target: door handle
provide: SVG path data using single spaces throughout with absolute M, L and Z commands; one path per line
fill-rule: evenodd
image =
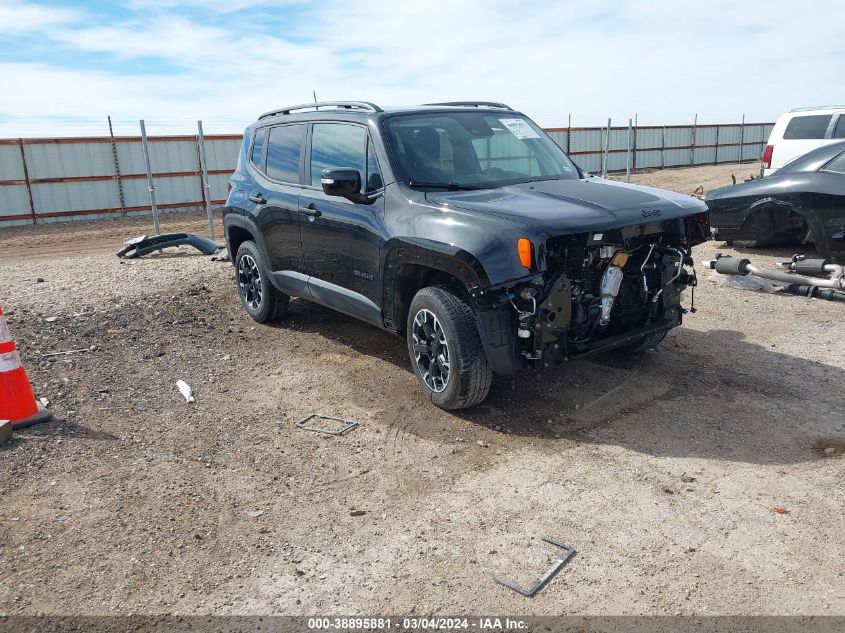
M 260 192 L 255 194 L 250 195 L 248 198 L 251 202 L 262 205 L 267 203 L 266 198 Z
M 320 217 L 322 214 L 317 208 L 315 203 L 311 202 L 306 208 L 300 207 L 300 211 L 304 214 L 313 218 Z

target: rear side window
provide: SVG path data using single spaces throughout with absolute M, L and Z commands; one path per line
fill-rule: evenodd
M 366 177 L 365 158 L 367 139 L 367 134 L 365 128 L 359 126 L 346 124 L 324 124 L 318 123 L 313 126 L 311 149 L 311 184 L 316 187 L 320 187 L 321 171 L 325 169 L 348 168 L 357 170 L 363 179 Z
M 790 139 L 794 140 L 803 139 L 807 140 L 814 139 L 824 139 L 828 127 L 833 115 L 809 115 L 807 116 L 797 116 L 790 120 L 784 132 L 783 137 L 786 140 Z
M 845 139 L 845 114 L 840 114 L 833 133 L 833 138 L 841 139 Z
M 253 143 L 252 151 L 250 160 L 251 164 L 260 170 L 262 166 L 263 149 L 264 147 L 267 129 L 263 128 L 256 131 Z
M 304 123 L 270 128 L 266 167 L 266 172 L 269 177 L 279 181 L 290 183 L 299 183 L 300 159 L 306 128 Z
M 845 153 L 842 153 L 826 165 L 823 167 L 823 171 L 833 172 L 840 174 L 845 174 Z

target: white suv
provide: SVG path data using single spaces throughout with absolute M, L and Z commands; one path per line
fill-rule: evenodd
M 763 176 L 770 175 L 794 159 L 816 148 L 845 139 L 845 106 L 820 106 L 818 107 L 794 109 L 783 115 L 777 120 L 761 158 Z

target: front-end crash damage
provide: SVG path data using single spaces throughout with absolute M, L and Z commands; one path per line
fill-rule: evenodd
M 707 239 L 709 228 L 706 212 L 687 217 L 628 226 L 615 229 L 554 237 L 537 247 L 537 273 L 493 286 L 474 295 L 490 361 L 495 372 L 509 373 L 521 367 L 546 368 L 593 353 L 634 344 L 646 337 L 664 332 L 681 324 L 686 309 L 681 304 L 681 292 L 696 285 L 691 248 Z

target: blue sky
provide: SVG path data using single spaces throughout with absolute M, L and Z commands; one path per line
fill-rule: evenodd
M 210 132 L 238 132 L 259 113 L 282 105 L 310 101 L 314 89 L 320 99 L 363 99 L 386 105 L 470 99 L 503 101 L 525 112 L 543 126 L 565 126 L 570 113 L 576 126 L 597 125 L 611 117 L 621 124 L 637 112 L 641 124 L 690 123 L 697 112 L 700 122 L 735 122 L 745 113 L 748 121 L 772 120 L 785 110 L 800 106 L 845 102 L 845 8 L 839 0 L 746 2 L 665 0 L 643 1 L 540 2 L 436 0 L 388 3 L 383 0 L 329 0 L 324 2 L 245 0 L 100 0 L 80 2 L 0 1 L 0 137 L 101 134 L 107 131 L 105 120 L 110 113 L 120 134 L 137 133 L 137 120 L 144 117 L 151 133 L 191 132 L 200 117 Z

